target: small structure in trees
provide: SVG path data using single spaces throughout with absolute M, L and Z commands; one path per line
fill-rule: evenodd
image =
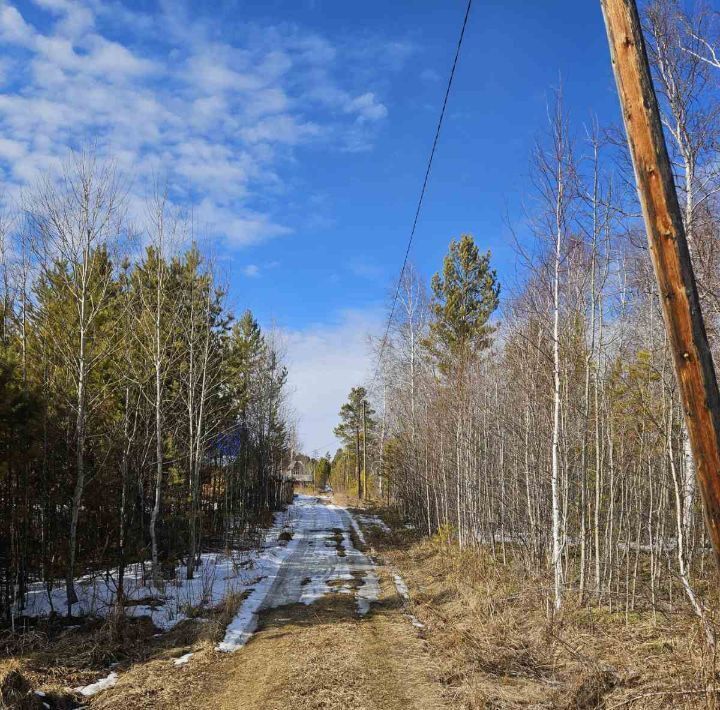
M 305 462 L 298 458 L 292 460 L 283 473 L 283 479 L 290 481 L 303 488 L 308 487 L 312 487 L 314 483 L 314 477 L 312 468 Z

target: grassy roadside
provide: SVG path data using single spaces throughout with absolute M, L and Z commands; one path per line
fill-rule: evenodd
M 424 643 L 403 613 L 403 601 L 396 591 L 392 575 L 386 567 L 375 567 L 379 582 L 379 596 L 365 615 L 358 614 L 356 595 L 341 592 L 324 594 L 310 605 L 297 603 L 261 611 L 256 631 L 243 650 L 233 654 L 219 654 L 209 650 L 196 653 L 189 664 L 179 669 L 165 662 L 139 664 L 121 675 L 117 685 L 94 700 L 91 706 L 101 708 L 128 707 L 153 709 L 208 708 L 228 710 L 439 710 L 448 706 L 440 695 L 440 687 L 433 679 L 436 673 L 424 648 Z M 327 528 L 323 543 L 337 547 L 339 559 L 344 556 L 342 537 L 335 528 Z M 347 589 L 360 586 L 361 580 L 344 578 L 341 585 Z M 354 548 L 365 548 L 352 528 L 350 534 Z
M 89 685 L 112 671 L 122 674 L 126 669 L 137 666 L 172 665 L 173 660 L 187 653 L 211 650 L 224 634 L 225 628 L 234 615 L 242 599 L 242 595 L 231 595 L 215 608 L 202 610 L 202 617 L 186 619 L 167 632 L 160 634 L 148 617 L 126 617 L 123 622 L 116 615 L 103 619 L 85 617 L 70 619 L 59 618 L 39 620 L 35 628 L 20 635 L 6 633 L 0 636 L 0 707 L 17 710 L 74 708 L 89 701 L 73 691 L 74 687 Z
M 166 667 L 175 670 L 174 660 L 191 652 L 197 658 L 215 658 L 215 646 L 223 639 L 226 628 L 235 615 L 244 597 L 249 593 L 249 589 L 228 594 L 220 601 L 208 602 L 205 598 L 183 604 L 179 609 L 186 617 L 166 632 L 156 627 L 150 617 L 136 614 L 135 606 L 140 601 L 145 605 L 151 602 L 147 599 L 127 601 L 124 615 L 113 609 L 103 616 L 76 616 L 69 618 L 56 614 L 48 617 L 24 618 L 16 631 L 0 627 L 0 710 L 61 710 L 83 706 L 103 706 L 105 692 L 91 698 L 82 696 L 74 689 L 94 683 L 113 672 L 118 674 L 121 683 L 129 684 L 128 673 L 140 683 L 144 673 L 147 687 L 128 688 L 129 692 L 146 699 L 151 708 L 154 696 L 182 696 L 187 686 L 186 680 L 178 681 L 178 672 L 164 679 Z M 251 548 L 273 523 L 274 512 L 266 511 L 257 517 L 255 525 L 242 542 L 244 549 Z
M 68 623 L 61 619 L 41 623 L 20 638 L 0 637 L 4 660 L 0 660 L 0 708 L 73 708 L 80 699 L 67 688 L 85 685 L 116 669 L 120 677 L 117 688 L 94 697 L 87 705 L 99 708 L 127 707 L 158 708 L 201 707 L 194 701 L 211 697 L 224 702 L 216 707 L 237 707 L 238 692 L 243 692 L 247 707 L 263 707 L 282 690 L 283 708 L 356 708 L 360 698 L 376 698 L 368 707 L 397 708 L 397 697 L 412 698 L 413 707 L 494 708 L 717 708 L 715 660 L 706 656 L 702 633 L 692 615 L 680 604 L 673 613 L 610 612 L 606 606 L 579 605 L 569 598 L 561 616 L 549 617 L 547 603 L 550 578 L 530 575 L 517 560 L 503 565 L 481 550 L 463 550 L 439 536 L 429 539 L 407 526 L 391 511 L 336 497 L 336 501 L 357 510 L 369 553 L 378 561 L 383 596 L 366 621 L 355 619 L 354 605 L 342 596 L 329 596 L 310 607 L 289 607 L 266 613 L 256 638 L 235 658 L 213 651 L 242 598 L 231 598 L 201 619 L 188 619 L 160 637 L 147 618 L 138 618 L 120 626 L 112 619 Z M 401 575 L 409 589 L 410 601 L 403 601 L 393 585 L 393 573 Z M 191 664 L 178 668 L 173 660 L 193 652 Z M 391 527 L 389 531 L 371 522 L 375 514 Z M 414 627 L 404 613 L 416 617 L 424 627 Z M 250 686 L 259 702 L 251 704 Z M 353 545 L 362 546 L 353 531 Z M 41 690 L 45 696 L 35 696 L 30 690 Z
M 437 679 L 452 706 L 472 710 L 483 708 L 715 708 L 720 706 L 715 662 L 705 651 L 702 632 L 693 616 L 684 608 L 668 614 L 610 612 L 606 606 L 579 605 L 569 598 L 561 615 L 553 619 L 548 613 L 546 590 L 550 588 L 550 579 L 531 575 L 518 562 L 500 563 L 481 550 L 462 550 L 437 536 L 429 539 L 405 527 L 391 510 L 370 507 L 363 511 L 379 515 L 391 528 L 390 534 L 373 525 L 365 529 L 366 538 L 381 560 L 400 573 L 410 589 L 410 610 L 424 625 L 425 647 L 439 670 Z

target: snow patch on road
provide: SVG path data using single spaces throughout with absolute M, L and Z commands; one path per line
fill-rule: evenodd
M 312 579 L 305 587 L 300 598 L 300 602 L 306 605 L 310 605 L 330 592 L 331 590 L 326 580 L 322 579 Z
M 357 610 L 362 615 L 367 614 L 371 603 L 379 598 L 380 590 L 378 577 L 373 570 L 374 566 L 370 559 L 353 545 L 350 530 L 354 529 L 359 540 L 364 544 L 364 538 L 357 523 L 345 508 L 325 503 L 316 496 L 297 495 L 286 516 L 292 522 L 293 538 L 287 547 L 266 549 L 261 557 L 267 576 L 259 582 L 241 606 L 235 618 L 228 627 L 225 638 L 216 648 L 221 651 L 235 651 L 244 646 L 256 629 L 259 615 L 263 610 L 300 603 L 309 605 L 331 593 L 350 594 L 354 591 L 349 584 L 334 585 L 333 582 L 350 582 L 362 574 L 362 583 L 357 592 Z
M 367 544 L 363 533 L 359 525 L 353 516 L 348 513 L 353 528 L 357 536 L 360 543 L 365 546 Z
M 293 552 L 300 542 L 300 536 L 294 531 L 293 538 L 284 545 L 279 542 L 279 535 L 290 523 L 293 517 L 292 505 L 284 514 L 276 514 L 275 523 L 266 533 L 263 548 L 255 559 L 255 571 L 262 575 L 250 593 L 242 603 L 238 612 L 227 628 L 224 639 L 216 646 L 216 650 L 223 652 L 233 652 L 243 647 L 252 636 L 257 626 L 258 614 L 262 605 L 276 581 L 283 563 Z

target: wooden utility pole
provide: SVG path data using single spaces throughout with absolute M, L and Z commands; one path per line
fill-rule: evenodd
M 366 496 L 367 494 L 367 428 L 366 405 L 366 401 L 364 398 L 362 410 L 363 414 L 363 491 Z
M 720 397 L 711 353 L 709 347 L 671 166 L 664 137 L 661 120 L 635 0 L 601 0 L 613 66 L 653 264 L 661 298 L 664 320 L 669 339 L 698 481 L 703 499 L 706 523 L 717 561 L 720 566 Z
M 356 457 L 355 455 L 356 463 L 356 472 L 358 491 L 358 498 L 361 499 L 363 498 L 360 453 L 360 427 L 358 421 L 355 422 L 356 444 Z

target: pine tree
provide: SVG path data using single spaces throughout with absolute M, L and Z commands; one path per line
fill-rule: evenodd
M 461 235 L 460 241 L 451 240 L 443 266 L 442 274 L 436 272 L 431 283 L 433 294 L 431 309 L 434 319 L 430 325 L 430 335 L 425 341 L 426 346 L 433 356 L 442 372 L 446 373 L 455 365 L 464 363 L 477 352 L 488 347 L 495 328 L 487 323 L 499 304 L 500 285 L 497 281 L 496 273 L 490 266 L 490 252 L 481 255 L 471 235 Z
M 67 449 L 74 454 L 75 467 L 67 473 L 72 482 L 68 543 L 69 547 L 66 582 L 69 615 L 72 604 L 77 601 L 74 585 L 78 547 L 78 528 L 86 484 L 95 474 L 93 463 L 102 458 L 100 433 L 105 431 L 108 424 L 111 389 L 107 386 L 113 351 L 117 341 L 118 295 L 113 267 L 106 249 L 102 246 L 93 250 L 85 249 L 77 262 L 56 260 L 41 275 L 36 288 L 35 326 L 48 358 L 48 387 L 53 396 L 62 403 L 66 428 L 73 428 L 72 438 L 67 440 Z
M 318 489 L 322 489 L 329 481 L 331 470 L 329 455 L 321 458 L 316 462 L 314 470 L 314 484 Z
M 350 392 L 348 400 L 341 408 L 339 414 L 341 422 L 334 430 L 335 435 L 340 438 L 348 449 L 355 447 L 355 465 L 359 498 L 363 498 L 367 493 L 363 484 L 363 469 L 361 455 L 361 443 L 367 443 L 362 440 L 364 427 L 368 434 L 368 439 L 376 424 L 374 417 L 375 412 L 367 401 L 367 393 L 364 387 L 353 387 Z
M 152 557 L 153 580 L 158 584 L 185 559 L 189 578 L 204 542 L 225 532 L 228 543 L 260 520 L 260 513 L 288 502 L 288 485 L 277 474 L 294 437 L 285 402 L 286 369 L 279 352 L 248 311 L 229 334 L 232 318 L 224 305 L 224 295 L 202 253 L 194 246 L 181 256 L 172 247 L 182 225 L 168 205 L 166 194 L 157 194 L 148 211 L 149 246 L 134 260 L 127 251 L 125 219 L 113 171 L 88 156 L 73 162 L 58 180 L 48 177 L 26 201 L 22 230 L 13 233 L 12 249 L 5 242 L 5 225 L 0 220 L 0 521 L 0 618 L 10 619 L 23 609 L 29 582 L 43 581 L 52 611 L 57 581 L 64 577 L 68 615 L 74 610 L 77 575 L 104 570 L 115 587 L 115 604 L 121 615 L 125 604 L 124 578 L 126 565 Z

